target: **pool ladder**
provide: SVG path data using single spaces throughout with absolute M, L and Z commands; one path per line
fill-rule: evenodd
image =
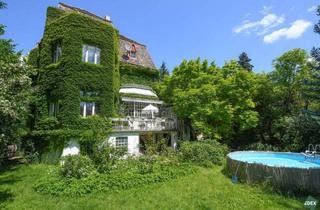
M 308 148 L 305 152 L 306 153 L 303 153 L 305 157 L 305 159 L 309 158 L 313 158 L 314 159 L 319 152 L 317 151 L 320 151 L 320 145 L 318 144 L 316 145 L 310 144 L 309 143 Z

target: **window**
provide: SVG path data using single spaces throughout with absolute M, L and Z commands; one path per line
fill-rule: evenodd
M 96 64 L 100 64 L 100 51 L 102 51 L 98 48 L 93 46 L 86 45 L 83 45 L 83 50 L 82 61 Z
M 128 149 L 128 137 L 116 137 L 116 141 L 115 144 L 116 148 L 123 148 Z
M 57 102 L 50 102 L 49 105 L 49 116 L 57 116 L 57 115 L 59 111 L 59 103 Z
M 92 116 L 96 114 L 98 110 L 97 111 L 97 106 L 95 102 L 81 102 L 80 105 L 80 115 L 83 117 Z
M 80 97 L 93 97 L 98 96 L 98 92 L 88 91 L 80 91 Z
M 133 43 L 131 47 L 130 57 L 133 59 L 137 58 L 136 57 L 136 51 L 137 53 L 136 47 Z
M 136 52 L 135 51 L 131 51 L 130 56 L 130 58 L 135 59 L 136 59 Z
M 62 49 L 60 44 L 55 44 L 53 48 L 53 63 L 57 63 L 58 62 L 60 57 L 61 57 L 62 51 Z

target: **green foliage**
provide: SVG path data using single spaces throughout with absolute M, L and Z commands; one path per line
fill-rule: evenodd
M 103 145 L 103 146 L 99 148 L 94 152 L 93 157 L 94 162 L 98 172 L 106 174 L 110 173 L 115 165 L 117 164 L 118 160 L 126 155 L 127 151 L 123 149 L 119 148 L 117 148 L 107 145 Z
M 214 165 L 220 165 L 223 163 L 225 156 L 227 153 L 227 147 L 223 146 L 217 142 L 213 140 L 206 140 L 208 141 L 194 142 L 181 142 L 181 143 L 179 150 L 180 154 L 181 152 L 181 157 L 183 161 L 189 162 L 202 166 L 207 167 L 211 167 Z
M 160 82 L 163 82 L 164 81 L 164 77 L 169 76 L 169 72 L 166 66 L 165 62 L 162 62 L 162 63 L 159 70 L 159 76 Z
M 37 91 L 32 106 L 35 107 L 33 113 L 34 126 L 32 127 L 34 139 L 43 139 L 41 141 L 58 141 L 62 145 L 71 138 L 77 139 L 85 148 L 89 147 L 87 142 L 91 141 L 91 146 L 104 139 L 111 127 L 111 123 L 107 119 L 116 113 L 119 99 L 118 92 L 120 84 L 118 53 L 118 32 L 112 25 L 98 21 L 81 14 L 70 12 L 65 12 L 56 8 L 49 7 L 47 13 L 47 20 L 44 35 L 41 42 L 38 47 L 32 50 L 29 55 L 28 63 L 38 68 L 38 74 L 34 79 L 34 86 Z M 82 61 L 82 49 L 84 44 L 96 46 L 101 50 L 100 64 L 96 64 L 86 63 Z M 93 102 L 97 103 L 97 115 L 92 117 L 82 118 L 80 115 L 80 101 Z M 62 48 L 62 54 L 57 63 L 52 63 L 52 59 L 53 49 L 56 43 L 60 43 Z M 49 102 L 59 104 L 59 110 L 55 116 L 49 116 Z M 81 96 L 79 91 L 97 92 L 96 96 Z M 41 145 L 51 145 L 49 142 Z M 38 147 L 43 150 L 47 150 L 46 148 Z
M 153 84 L 154 83 L 158 81 L 159 77 L 159 71 L 148 67 L 144 67 L 136 65 L 123 63 L 120 63 L 120 67 L 121 83 L 122 85 L 127 84 L 139 84 L 148 86 L 152 86 Z
M 86 156 L 78 155 L 73 155 L 71 156 L 67 156 L 62 159 L 62 166 L 60 167 L 60 171 L 59 171 L 62 176 L 62 177 L 69 178 L 73 178 L 80 179 L 86 177 L 87 177 L 91 174 L 94 173 L 94 167 L 93 163 L 90 158 Z
M 316 48 L 314 47 L 311 51 L 311 55 L 313 59 L 311 63 L 312 68 L 311 73 L 311 77 L 309 78 L 304 80 L 304 86 L 303 93 L 304 97 L 307 101 L 307 104 L 305 108 L 307 110 L 306 113 L 308 114 L 315 119 L 316 119 L 318 124 L 320 125 L 320 99 L 319 95 L 320 89 L 320 47 Z M 320 21 L 318 21 L 318 23 L 314 25 L 314 32 L 320 35 Z M 320 6 L 318 6 L 317 11 L 317 16 L 320 16 Z
M 301 49 L 294 49 L 285 53 L 275 60 L 274 63 L 275 70 L 268 74 L 260 74 L 256 75 L 257 87 L 254 93 L 254 100 L 256 104 L 256 111 L 260 114 L 259 124 L 256 130 L 251 131 L 256 134 L 256 141 L 258 144 L 265 145 L 267 149 L 275 150 L 300 151 L 305 150 L 306 142 L 312 142 L 301 134 L 304 132 L 299 124 L 301 110 L 307 105 L 307 101 L 303 98 L 303 82 L 305 79 L 310 77 L 310 65 L 307 53 Z M 251 147 L 255 146 L 255 144 L 248 146 Z
M 138 159 L 118 160 L 110 172 L 106 174 L 102 173 L 93 173 L 80 179 L 77 178 L 83 175 L 84 164 L 82 168 L 72 167 L 78 163 L 71 164 L 67 174 L 73 174 L 66 177 L 60 177 L 55 170 L 51 171 L 48 175 L 42 178 L 35 186 L 35 190 L 38 192 L 45 193 L 53 195 L 74 196 L 84 195 L 89 193 L 117 191 L 124 190 L 154 183 L 163 182 L 194 173 L 196 169 L 190 165 L 182 164 L 172 164 L 169 160 L 165 160 L 154 157 L 142 157 Z
M 307 148 L 309 144 L 316 144 L 320 141 L 318 140 L 320 133 L 320 125 L 313 118 L 306 114 L 301 114 L 296 116 L 288 116 L 281 118 L 275 123 L 274 129 L 275 137 L 280 140 L 278 144 L 284 151 L 303 151 Z
M 240 66 L 244 69 L 248 70 L 250 72 L 252 71 L 253 65 L 250 64 L 251 59 L 248 57 L 247 53 L 243 52 L 242 52 L 239 57 L 239 61 L 238 62 Z
M 25 132 L 22 132 L 26 127 L 25 121 L 27 117 L 28 111 L 28 103 L 29 97 L 31 93 L 31 80 L 29 76 L 33 70 L 27 66 L 21 65 L 18 60 L 14 61 L 6 62 L 0 59 L 0 81 L 1 85 L 0 98 L 0 156 L 1 161 L 4 158 L 6 146 L 9 144 L 14 144 L 19 142 L 21 135 Z
M 116 62 L 117 58 L 115 44 L 118 40 L 113 37 L 117 34 L 116 30 L 110 25 L 95 21 L 88 17 L 79 14 L 71 13 L 65 13 L 64 15 L 47 23 L 45 33 L 41 44 L 40 57 L 40 66 L 43 70 L 40 75 L 41 80 L 37 83 L 40 85 L 42 94 L 49 94 L 44 96 L 43 109 L 39 111 L 42 117 L 48 115 L 47 100 L 58 98 L 62 106 L 57 117 L 65 126 L 71 125 L 80 118 L 80 91 L 94 91 L 99 93 L 99 100 L 96 101 L 100 109 L 99 116 L 112 116 L 114 109 L 114 94 L 113 87 L 116 82 L 114 80 L 114 74 L 118 74 L 117 64 Z M 101 48 L 101 64 L 98 65 L 82 62 L 82 48 L 83 44 L 90 44 Z M 52 50 L 53 44 L 58 41 L 62 42 L 62 53 L 60 61 L 56 64 L 52 64 Z M 48 8 L 48 16 L 50 16 L 50 12 L 60 9 Z M 65 30 L 66 27 L 73 30 Z
M 259 142 L 255 142 L 255 143 L 247 145 L 245 148 L 245 150 L 249 150 L 262 151 L 280 151 L 279 147 L 271 145 L 272 144 L 266 144 Z
M 255 79 L 252 73 L 244 70 L 238 65 L 236 61 L 227 62 L 221 70 L 213 63 L 209 66 L 206 60 L 202 62 L 199 60 L 184 61 L 174 69 L 171 77 L 164 81 L 160 93 L 168 103 L 172 103 L 175 112 L 179 118 L 187 119 L 191 120 L 194 128 L 198 133 L 202 133 L 207 138 L 221 139 L 222 141 L 226 141 L 234 134 L 256 126 L 258 121 L 258 113 L 254 111 L 255 103 L 254 105 L 252 94 L 255 88 Z
M 278 97 L 278 107 L 280 108 L 281 114 L 294 114 L 300 111 L 304 104 L 304 101 L 302 97 L 302 88 L 303 80 L 310 76 L 310 67 L 308 64 L 308 55 L 306 51 L 301 49 L 293 49 L 285 53 L 275 60 L 273 64 L 275 69 L 271 74 L 271 79 L 274 84 L 274 88 L 275 93 Z
M 33 49 L 29 52 L 28 57 L 28 64 L 34 67 L 34 68 L 38 68 L 39 66 L 39 49 L 38 47 Z
M 165 139 L 157 140 L 153 138 L 149 137 L 145 142 L 145 153 L 148 155 L 167 155 L 171 152 L 168 150 L 172 149 L 167 146 L 167 141 Z
M 28 104 L 31 93 L 31 81 L 30 77 L 33 73 L 33 69 L 19 60 L 21 53 L 15 53 L 15 46 L 12 40 L 4 39 L 0 37 L 0 109 L 0 166 L 7 156 L 6 151 L 8 145 L 19 143 L 21 137 L 26 131 L 26 120 L 28 112 Z M 0 36 L 4 34 L 4 26 L 0 25 Z M 0 2 L 0 9 L 5 8 L 6 4 L 4 2 Z
M 200 168 L 197 172 L 184 177 L 165 182 L 140 187 L 138 186 L 130 190 L 114 192 L 105 192 L 88 194 L 85 196 L 56 196 L 43 193 L 39 193 L 34 190 L 34 186 L 41 180 L 48 176 L 48 169 L 53 168 L 51 165 L 37 164 L 35 165 L 20 165 L 4 172 L 0 173 L 2 202 L 0 204 L 1 209 L 19 210 L 24 209 L 42 210 L 45 209 L 55 210 L 66 209 L 95 209 L 99 210 L 106 209 L 208 209 L 247 210 L 251 209 L 260 210 L 268 209 L 277 210 L 282 210 L 303 209 L 303 204 L 306 197 L 290 197 L 282 194 L 278 194 L 273 191 L 265 189 L 259 186 L 255 186 L 243 184 L 233 184 L 228 177 L 221 173 L 222 167 L 216 166 L 213 168 Z M 85 191 L 89 189 L 84 187 L 80 190 Z M 319 200 L 320 196 L 314 196 Z

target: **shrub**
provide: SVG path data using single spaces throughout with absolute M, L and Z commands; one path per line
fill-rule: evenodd
M 164 139 L 160 140 L 156 140 L 152 138 L 149 138 L 145 143 L 146 150 L 145 153 L 147 155 L 168 155 L 166 154 L 170 153 L 170 147 L 167 146 L 167 141 Z
M 145 174 L 153 172 L 154 165 L 156 160 L 154 156 L 144 155 L 145 156 L 141 156 L 138 160 L 138 169 L 140 174 Z
M 98 171 L 98 172 L 108 174 L 115 166 L 117 161 L 124 157 L 127 153 L 126 149 L 116 148 L 108 145 L 104 145 L 104 146 L 98 149 L 93 155 L 93 157 L 94 163 Z
M 87 177 L 95 171 L 94 165 L 91 160 L 91 159 L 86 156 L 78 155 L 70 155 L 64 158 L 63 159 L 63 163 L 60 168 L 60 173 L 63 177 L 80 179 L 86 177 Z
M 37 152 L 33 152 L 35 153 L 28 153 L 24 154 L 24 157 L 28 164 L 37 163 L 39 163 L 39 153 Z
M 208 141 L 207 139 L 207 141 L 195 142 L 182 142 L 179 149 L 182 161 L 191 162 L 201 166 L 208 167 L 212 166 L 213 164 L 220 165 L 222 164 L 224 159 L 227 152 L 227 148 L 216 142 L 212 140 Z
M 245 150 L 251 150 L 266 151 L 280 151 L 280 149 L 276 146 L 272 146 L 274 145 L 258 142 L 256 143 L 254 143 L 247 146 Z
M 93 173 L 86 177 L 81 179 L 72 178 L 68 179 L 58 176 L 53 172 L 42 178 L 35 186 L 35 190 L 41 193 L 45 193 L 53 195 L 74 196 L 81 196 L 89 193 L 104 192 L 109 192 L 130 189 L 130 188 L 139 187 L 149 184 L 163 182 L 183 176 L 195 173 L 197 169 L 191 165 L 185 164 L 174 165 L 159 158 L 153 157 L 154 158 L 151 162 L 147 161 L 143 162 L 154 166 L 152 171 L 146 170 L 148 173 L 136 173 L 136 163 L 140 162 L 140 159 L 120 160 L 118 161 L 116 167 L 108 174 Z M 129 165 L 129 170 L 125 172 L 122 170 Z M 134 162 L 134 164 L 129 164 L 130 160 Z

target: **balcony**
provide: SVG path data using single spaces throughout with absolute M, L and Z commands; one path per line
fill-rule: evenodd
M 176 120 L 171 118 L 133 118 L 127 117 L 129 118 L 113 118 L 112 121 L 114 131 L 171 131 L 176 130 Z

